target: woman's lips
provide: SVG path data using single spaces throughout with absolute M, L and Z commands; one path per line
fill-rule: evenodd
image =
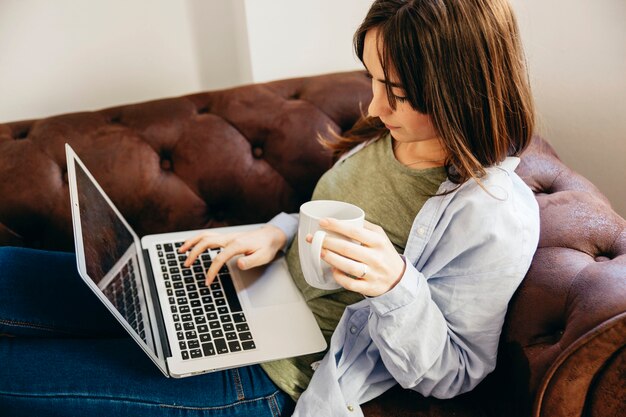
M 387 123 L 384 123 L 385 127 L 389 130 L 394 130 L 399 128 L 399 127 L 386 124 Z

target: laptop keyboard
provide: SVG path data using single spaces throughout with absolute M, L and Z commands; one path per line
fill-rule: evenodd
M 238 298 L 228 268 L 224 265 L 208 288 L 205 284 L 206 273 L 212 263 L 211 252 L 207 251 L 201 254 L 191 267 L 183 266 L 188 254 L 178 254 L 178 248 L 182 247 L 183 241 L 170 244 L 156 244 L 162 273 L 167 290 L 168 300 L 175 326 L 182 359 L 186 360 L 251 350 L 256 348 L 254 341 Z M 213 250 L 214 255 L 220 250 Z
M 139 298 L 137 291 L 135 270 L 133 258 L 131 258 L 113 278 L 111 282 L 102 290 L 105 295 L 136 332 L 147 343 Z

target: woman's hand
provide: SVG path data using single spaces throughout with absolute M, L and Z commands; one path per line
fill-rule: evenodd
M 323 242 L 321 255 L 322 259 L 332 266 L 333 276 L 337 283 L 346 289 L 371 297 L 384 294 L 396 285 L 404 274 L 405 266 L 404 260 L 397 252 L 384 231 L 380 226 L 365 221 L 364 228 L 350 225 L 332 218 L 320 220 L 320 226 L 325 230 L 339 234 L 362 244 L 361 245 L 326 235 Z M 307 235 L 306 241 L 311 243 L 312 235 Z
M 179 249 L 179 254 L 191 250 L 184 265 L 189 268 L 199 255 L 209 249 L 222 248 L 221 252 L 215 257 L 206 275 L 206 284 L 210 284 L 224 264 L 233 257 L 240 254 L 244 255 L 237 260 L 237 266 L 243 270 L 266 264 L 272 261 L 280 249 L 285 243 L 287 238 L 283 231 L 274 225 L 266 225 L 256 230 L 237 233 L 223 234 L 207 231 L 185 241 Z

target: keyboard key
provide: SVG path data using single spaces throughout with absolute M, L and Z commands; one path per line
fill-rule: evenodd
M 226 340 L 230 341 L 235 340 L 237 340 L 237 334 L 234 332 L 229 332 L 225 334 L 226 338 Z
M 243 332 L 239 334 L 239 336 L 242 341 L 251 340 L 252 338 L 252 336 L 250 332 Z
M 200 347 L 200 342 L 199 344 L 198 340 L 191 340 L 187 343 L 190 349 L 196 349 Z
M 183 360 L 185 360 L 189 359 L 189 353 L 186 351 L 181 351 L 181 356 Z
M 172 244 L 171 244 L 168 243 L 163 245 L 163 249 L 167 252 L 173 252 L 174 249 L 173 248 Z
M 242 323 L 246 321 L 245 316 L 243 313 L 236 313 L 232 315 L 232 316 L 235 323 Z
M 255 349 L 256 347 L 253 341 L 245 341 L 241 343 L 241 345 L 244 350 L 248 350 Z
M 242 324 L 237 324 L 236 327 L 237 331 L 240 332 L 248 331 L 249 329 L 247 323 L 240 323 Z
M 199 325 L 201 326 L 197 326 L 197 332 L 200 333 L 208 333 L 209 331 L 208 326 L 206 325 Z
M 202 344 L 202 349 L 205 356 L 212 356 L 216 354 L 213 344 L 214 343 L 206 343 Z
M 233 324 L 231 323 L 225 323 L 227 324 L 223 324 L 223 326 L 222 326 L 224 331 L 234 331 L 235 329 Z
M 186 305 L 182 306 L 181 306 L 179 310 L 181 314 L 184 313 L 189 313 L 190 311 L 190 307 Z
M 195 328 L 195 327 L 193 322 L 187 322 L 183 324 L 183 326 L 184 330 L 188 331 L 189 330 L 194 330 Z
M 221 338 L 214 340 L 215 348 L 218 354 L 221 354 L 228 353 L 228 350 L 227 345 L 225 340 Z
M 200 335 L 200 342 L 204 343 L 212 340 L 210 334 L 206 333 Z
M 177 338 L 179 341 L 184 340 L 184 333 L 182 331 L 178 331 L 177 334 Z
M 231 278 L 223 279 L 222 285 L 223 283 L 223 289 L 229 302 L 232 312 L 241 312 L 242 308 L 240 302 L 238 298 Z
M 182 350 L 186 350 L 187 348 L 186 343 L 184 341 L 180 341 L 179 344 L 180 349 Z
M 230 315 L 224 315 L 220 316 L 220 321 L 223 323 L 228 323 L 232 321 L 232 319 Z
M 242 350 L 240 345 L 238 341 L 231 341 L 229 342 L 228 343 L 228 347 L 231 353 L 232 352 L 238 352 Z
M 202 357 L 202 351 L 199 349 L 195 349 L 190 351 L 191 357 L 192 358 L 198 358 Z
M 222 338 L 224 336 L 222 330 L 220 329 L 216 329 L 211 331 L 211 334 L 213 338 Z

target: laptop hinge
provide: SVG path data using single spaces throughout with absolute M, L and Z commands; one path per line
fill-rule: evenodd
M 166 358 L 171 357 L 172 355 L 169 344 L 168 336 L 166 330 L 162 311 L 160 307 L 161 305 L 156 287 L 155 280 L 149 256 L 149 253 L 147 249 L 142 249 L 144 263 L 148 277 L 148 283 L 151 297 L 157 304 L 154 308 L 156 323 L 160 337 L 159 340 L 162 346 L 162 350 Z

